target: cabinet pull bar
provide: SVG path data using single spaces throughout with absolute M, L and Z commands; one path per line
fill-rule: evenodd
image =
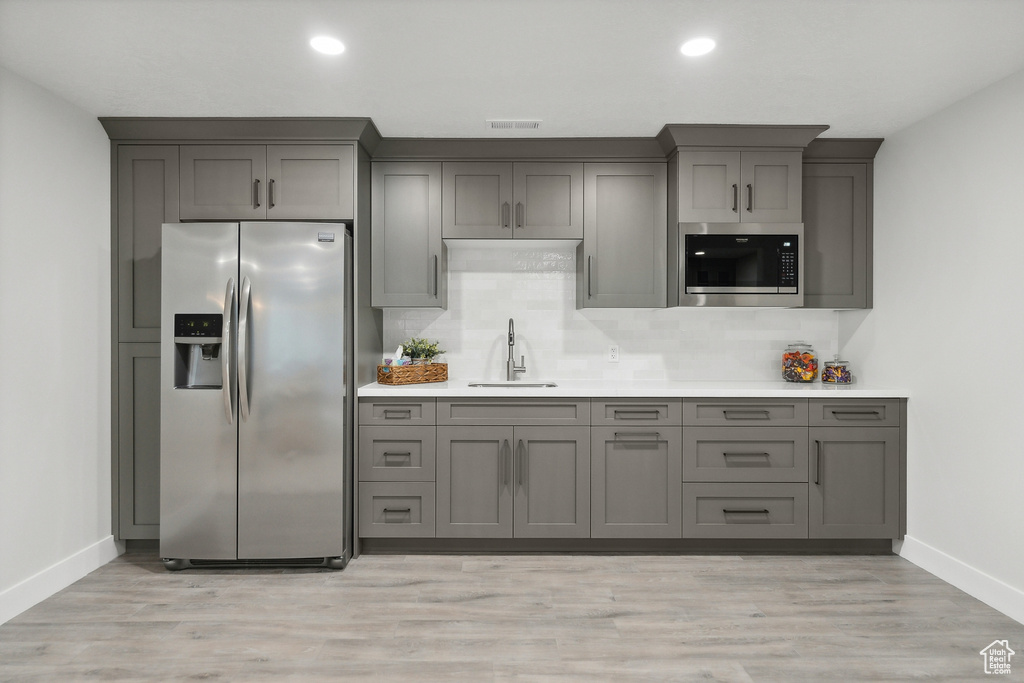
M 386 513 L 405 513 L 407 514 L 411 513 L 411 508 L 383 508 L 382 512 Z
M 386 458 L 389 457 L 404 457 L 411 458 L 412 452 L 385 452 L 381 455 Z
M 733 193 L 733 201 L 732 210 L 734 213 L 738 213 L 738 185 L 733 183 L 732 187 Z
M 505 439 L 502 446 L 502 456 L 507 460 L 507 464 L 502 468 L 503 475 L 502 486 L 508 486 L 509 482 L 509 471 L 512 465 L 511 460 L 511 447 L 509 441 Z
M 653 419 L 639 416 L 652 414 L 654 419 L 658 419 L 660 415 L 660 411 L 656 409 L 640 410 L 622 410 L 617 409 L 613 410 L 614 419 Z M 638 417 L 628 417 L 631 415 L 634 415 Z
M 517 445 L 517 465 L 518 485 L 521 489 L 523 485 L 524 452 L 524 441 L 520 438 Z
M 504 202 L 502 205 L 502 228 L 509 228 L 510 218 L 510 206 L 508 202 Z
M 770 458 L 770 454 L 766 452 L 751 452 L 747 453 L 741 452 L 723 452 L 723 457 L 759 457 Z
M 268 182 L 268 208 L 274 208 L 275 204 L 274 196 L 275 180 L 271 178 Z
M 592 265 L 593 257 L 588 255 L 587 276 L 587 294 L 588 298 L 592 298 Z
M 747 184 L 746 189 L 747 187 L 747 211 L 752 213 L 752 201 L 753 195 L 752 184 Z
M 841 415 L 866 416 L 880 416 L 880 411 L 876 410 L 834 410 L 830 410 L 832 415 L 838 417 Z
M 517 202 L 516 207 L 516 228 L 523 228 L 523 206 L 522 202 Z
M 383 415 L 385 419 L 411 419 L 412 415 L 412 409 L 383 409 Z M 393 413 L 398 415 L 396 417 L 392 417 Z
M 816 448 L 815 482 L 816 485 L 820 485 L 821 456 L 821 440 L 815 440 Z
M 771 512 L 767 509 L 731 509 L 723 508 L 723 513 L 728 514 L 762 514 L 767 515 Z
M 260 208 L 259 194 L 259 190 L 260 180 L 255 178 L 254 183 L 253 198 L 254 208 Z
M 435 253 L 432 258 L 432 269 L 433 291 L 433 296 L 436 297 L 438 296 L 438 289 L 439 285 L 438 280 L 438 275 L 439 271 L 438 264 L 438 257 Z
M 770 419 L 770 412 L 767 410 L 737 410 L 723 409 L 723 414 L 726 420 L 737 419 L 762 419 L 766 420 Z M 753 418 L 747 417 L 738 417 L 736 418 L 730 417 L 730 414 L 744 415 L 748 416 L 753 415 L 759 415 L 760 417 Z
M 619 438 L 622 437 L 653 437 L 656 439 L 660 439 L 660 433 L 655 431 L 656 432 L 614 432 L 614 436 L 616 440 L 629 441 L 639 441 L 643 439 L 635 439 Z

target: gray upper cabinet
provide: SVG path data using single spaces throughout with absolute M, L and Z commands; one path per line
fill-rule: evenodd
M 329 145 L 181 145 L 180 150 L 180 219 L 185 220 L 293 220 L 312 219 L 331 220 L 352 219 L 354 215 L 354 144 Z
M 178 221 L 178 146 L 156 145 L 123 145 L 118 147 L 116 208 L 118 273 L 117 278 L 117 327 L 119 342 L 158 342 L 160 323 L 160 264 L 161 224 Z
M 895 538 L 899 536 L 900 494 L 900 431 L 898 427 L 813 427 L 808 430 L 810 445 L 809 522 L 808 529 L 810 538 Z
M 642 307 L 657 308 L 666 306 L 667 254 L 667 166 L 662 163 L 586 163 L 584 167 L 584 239 L 577 251 L 577 308 L 602 307 Z
M 806 163 L 803 167 L 803 219 L 805 227 L 804 248 L 804 307 L 825 308 L 866 308 L 871 306 L 870 285 L 870 246 L 868 168 L 866 164 Z
M 696 151 L 682 150 L 676 156 L 678 183 L 678 222 L 801 222 L 801 174 L 802 156 L 800 151 Z
M 443 185 L 442 232 L 444 238 L 523 239 L 581 239 L 583 235 L 583 163 L 509 162 L 445 162 L 443 166 Z
M 441 162 L 374 162 L 372 166 L 372 239 L 371 300 L 374 307 L 445 307 L 447 290 L 447 257 L 441 234 Z

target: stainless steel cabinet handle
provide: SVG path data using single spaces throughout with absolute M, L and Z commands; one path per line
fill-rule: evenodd
M 248 277 L 242 279 L 241 296 L 239 301 L 237 370 L 239 395 L 240 414 L 242 421 L 247 421 L 250 413 L 250 404 L 248 390 L 247 366 L 249 361 L 249 351 L 248 345 L 249 335 L 249 318 L 248 313 L 251 297 L 251 283 Z
M 260 208 L 260 203 L 259 199 L 260 193 L 259 188 L 260 182 L 259 178 L 254 180 L 253 198 L 254 208 Z
M 770 454 L 765 452 L 752 452 L 748 453 L 738 452 L 722 452 L 723 457 L 727 459 L 733 457 L 754 457 L 765 458 L 766 460 L 770 459 Z
M 738 214 L 738 187 L 737 183 L 732 185 L 733 195 L 733 202 L 732 211 Z
M 274 195 L 275 183 L 275 179 L 270 179 L 268 183 L 268 208 L 274 208 L 275 204 Z
M 223 323 L 221 353 L 222 387 L 224 406 L 228 424 L 233 424 L 234 419 L 233 398 L 230 369 L 230 361 L 233 349 L 231 334 L 233 323 L 233 315 L 235 304 L 235 287 L 233 278 L 229 278 L 226 288 L 223 317 Z
M 502 228 L 509 228 L 510 218 L 510 206 L 508 202 L 504 202 L 502 205 Z
M 752 213 L 752 204 L 753 192 L 751 184 L 747 184 L 746 189 L 747 187 L 747 211 Z
M 432 258 L 433 290 L 433 296 L 438 297 L 438 274 L 439 270 L 438 265 L 438 257 L 435 253 Z
M 382 411 L 384 419 L 412 419 L 412 409 L 385 409 Z M 392 417 L 392 413 L 397 416 Z
M 647 441 L 643 439 L 635 439 L 621 438 L 624 437 L 653 437 L 656 439 L 660 439 L 660 433 L 655 431 L 656 432 L 614 432 L 614 436 L 616 440 L 625 441 Z
M 660 411 L 656 409 L 640 410 L 626 410 L 614 409 L 613 412 L 614 419 L 642 420 L 643 419 L 659 419 L 660 415 Z M 653 416 L 651 417 L 641 417 L 643 416 Z
M 516 228 L 523 228 L 523 206 L 522 202 L 517 202 L 516 207 Z
M 588 255 L 587 276 L 587 294 L 588 298 L 592 298 L 592 265 L 593 257 Z
M 815 484 L 820 486 L 821 454 L 821 440 L 815 440 L 816 448 L 816 455 L 815 478 Z
M 521 438 L 517 445 L 517 464 L 518 484 L 521 489 L 523 485 L 524 455 L 525 446 L 524 442 Z
M 862 416 L 880 416 L 880 411 L 876 410 L 836 410 L 834 409 L 830 411 L 832 415 L 840 419 L 845 419 L 838 417 L 841 415 Z
M 731 509 L 723 508 L 723 513 L 728 514 L 762 514 L 767 515 L 770 511 L 767 509 Z
M 770 414 L 768 410 L 747 410 L 723 409 L 724 418 L 728 420 L 739 419 L 761 419 L 766 420 L 770 419 Z M 744 415 L 748 417 L 730 417 L 731 414 Z M 759 417 L 749 417 L 750 416 L 761 416 Z
M 381 456 L 385 458 L 394 457 L 400 457 L 411 458 L 412 452 L 383 452 Z
M 383 508 L 382 511 L 385 515 L 393 513 L 411 514 L 411 508 Z
M 507 438 L 503 443 L 501 451 L 503 459 L 507 462 L 501 467 L 503 474 L 502 486 L 508 486 L 511 466 L 511 447 Z

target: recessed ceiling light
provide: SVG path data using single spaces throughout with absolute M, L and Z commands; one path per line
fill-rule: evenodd
M 708 37 L 698 37 L 685 42 L 680 49 L 681 53 L 686 56 L 699 56 L 707 54 L 715 48 L 716 44 L 714 40 Z
M 315 50 L 321 53 L 329 55 L 337 55 L 345 51 L 345 46 L 338 39 L 328 36 L 318 36 L 310 39 L 310 46 Z

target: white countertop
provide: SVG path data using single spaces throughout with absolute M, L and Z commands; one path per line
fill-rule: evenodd
M 468 381 L 453 381 L 392 386 L 373 383 L 358 387 L 358 397 L 427 397 L 444 398 L 543 397 L 614 398 L 618 397 L 743 398 L 824 398 L 838 397 L 859 398 L 908 398 L 908 391 L 904 389 L 857 384 L 834 386 L 815 382 L 806 384 L 778 381 L 675 381 L 641 380 L 622 381 L 606 380 L 556 380 L 557 386 L 544 388 L 519 386 L 499 387 L 470 387 Z M 520 385 L 540 380 L 521 380 Z

